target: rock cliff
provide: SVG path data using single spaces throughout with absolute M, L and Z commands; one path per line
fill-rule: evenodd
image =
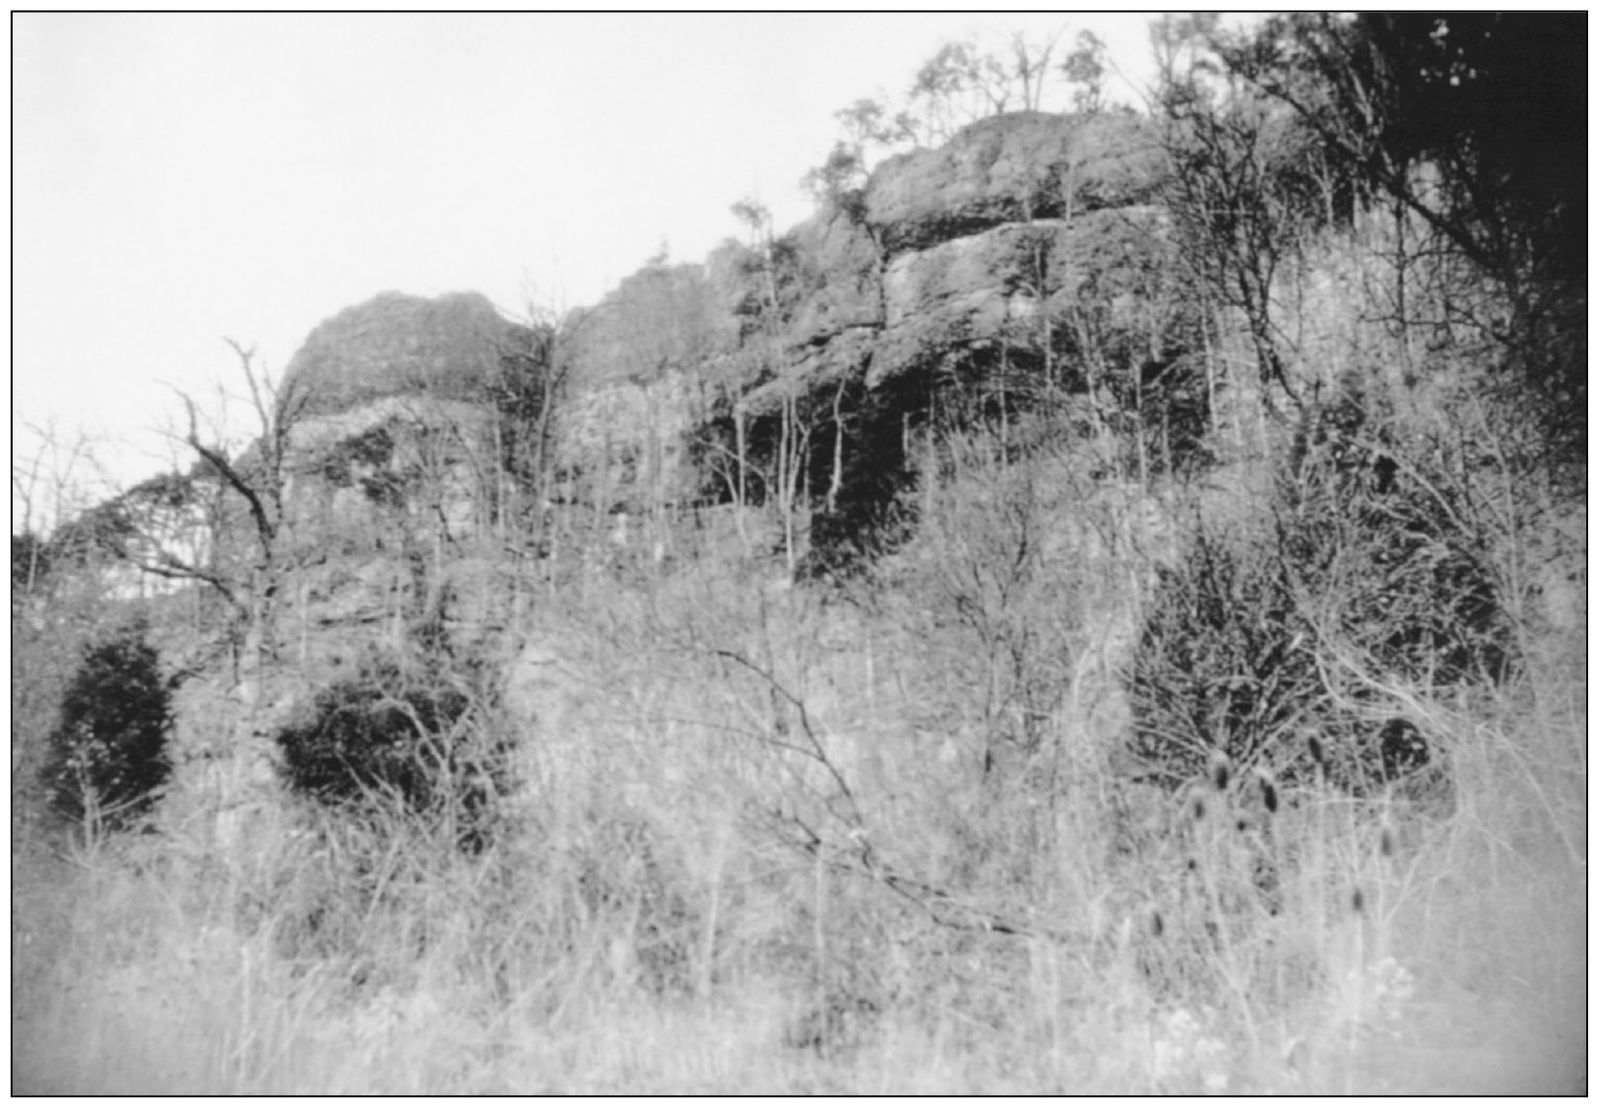
M 752 446 L 760 456 L 785 401 L 800 402 L 820 444 L 828 417 L 853 425 L 844 453 L 868 451 L 877 467 L 901 463 L 866 439 L 922 420 L 931 396 L 951 382 L 974 383 L 1003 363 L 1042 375 L 1071 360 L 1073 339 L 1063 321 L 1078 311 L 1118 348 L 1121 334 L 1142 329 L 1141 342 L 1121 342 L 1130 357 L 1162 358 L 1174 322 L 1141 309 L 1158 298 L 1169 258 L 1163 213 L 1154 204 L 1165 174 L 1163 153 L 1145 122 L 1124 114 L 1084 117 L 1023 113 L 989 118 L 964 130 L 944 147 L 892 157 L 877 168 L 860 194 L 823 210 L 764 249 L 729 243 L 700 266 L 648 269 L 631 278 L 584 320 L 591 332 L 575 336 L 568 453 L 578 469 L 597 470 L 596 428 L 604 426 L 613 457 L 606 483 L 626 485 L 615 457 L 628 454 L 634 471 L 651 473 L 648 495 L 717 492 L 705 473 L 683 471 L 697 456 L 684 437 L 712 437 L 724 451 L 733 447 L 733 421 L 749 419 Z M 628 390 L 648 419 L 614 419 Z M 1052 385 L 1087 392 L 1092 383 L 1063 374 Z
M 574 313 L 561 324 L 560 363 L 543 366 L 564 376 L 554 447 L 558 497 L 616 509 L 728 497 L 731 483 L 717 461 L 746 448 L 753 471 L 772 464 L 782 412 L 810 421 L 806 466 L 855 471 L 904 467 L 898 445 L 873 439 L 902 436 L 943 390 L 1001 382 L 1092 392 L 1098 383 L 1058 368 L 1073 362 L 1072 318 L 1095 326 L 1111 348 L 1148 361 L 1172 344 L 1172 320 L 1152 318 L 1169 249 L 1161 209 L 1152 204 L 1163 181 L 1164 157 L 1147 125 L 1133 116 L 1018 113 L 975 123 L 939 149 L 904 153 L 879 165 L 863 189 L 767 244 L 727 243 L 700 265 L 647 265 L 595 306 Z M 455 426 L 475 425 L 466 405 L 483 409 L 527 331 L 506 322 L 484 298 L 469 293 L 427 301 L 390 294 L 335 316 L 315 330 L 289 367 L 288 381 L 311 392 L 313 418 L 303 433 L 309 455 L 395 423 L 397 404 L 427 402 Z M 821 468 L 809 487 L 842 491 Z M 895 484 L 882 481 L 856 494 L 882 498 Z

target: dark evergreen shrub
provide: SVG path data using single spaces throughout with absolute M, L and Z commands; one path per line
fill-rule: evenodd
M 106 829 L 122 829 L 149 810 L 170 775 L 167 741 L 172 718 L 169 688 L 161 676 L 158 653 L 147 641 L 147 627 L 134 622 L 86 651 L 63 696 L 59 727 L 51 734 L 51 747 L 45 771 L 46 784 L 57 812 L 74 821 L 91 821 Z
M 318 693 L 305 716 L 278 732 L 285 778 L 291 790 L 330 806 L 372 811 L 396 803 L 430 821 L 453 825 L 461 846 L 476 851 L 488 842 L 492 800 L 506 784 L 505 744 L 493 738 L 488 701 L 470 677 L 454 679 L 434 665 L 405 666 L 392 659 L 372 659 L 362 666 L 356 678 L 333 683 Z

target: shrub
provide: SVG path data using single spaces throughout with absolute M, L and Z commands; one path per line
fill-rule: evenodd
M 1434 689 L 1505 677 L 1516 658 L 1512 628 L 1499 601 L 1485 527 L 1476 522 L 1467 480 L 1437 458 L 1408 456 L 1382 432 L 1371 430 L 1360 403 L 1348 398 L 1318 413 L 1302 433 L 1278 481 L 1271 508 L 1256 525 L 1198 523 L 1180 564 L 1160 571 L 1128 679 L 1135 719 L 1134 748 L 1156 779 L 1171 787 L 1199 776 L 1216 750 L 1238 768 L 1260 766 L 1293 783 L 1326 774 L 1343 787 L 1359 793 L 1420 770 L 1431 760 L 1423 735 L 1386 702 L 1385 688 Z
M 1134 748 L 1157 781 L 1173 788 L 1202 775 L 1214 748 L 1221 749 L 1235 766 L 1256 764 L 1276 737 L 1290 732 L 1319 698 L 1320 685 L 1315 661 L 1305 646 L 1305 622 L 1298 616 L 1285 570 L 1261 540 L 1235 543 L 1199 524 L 1180 565 L 1160 569 L 1155 594 L 1145 618 L 1129 679 L 1135 717 Z
M 487 843 L 492 800 L 506 784 L 505 745 L 490 736 L 490 699 L 470 676 L 452 675 L 431 662 L 409 667 L 394 659 L 373 658 L 362 666 L 356 678 L 335 682 L 318 693 L 305 716 L 278 732 L 285 778 L 291 790 L 328 805 L 372 810 L 391 800 L 432 821 L 454 820 L 461 846 L 475 852 Z
M 60 724 L 52 734 L 45 776 L 56 812 L 70 819 L 109 829 L 123 829 L 151 807 L 171 772 L 166 746 L 172 718 L 169 690 L 161 675 L 158 654 L 148 641 L 146 625 L 135 621 L 86 651 L 63 696 Z

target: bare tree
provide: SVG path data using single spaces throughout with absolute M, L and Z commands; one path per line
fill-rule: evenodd
M 277 651 L 276 623 L 283 585 L 298 560 L 287 539 L 291 521 L 287 507 L 291 480 L 292 432 L 307 412 L 307 391 L 281 385 L 256 365 L 254 351 L 229 338 L 244 376 L 255 421 L 255 441 L 237 456 L 225 445 L 218 427 L 203 428 L 195 398 L 177 389 L 185 417 L 178 437 L 198 461 L 193 472 L 217 489 L 210 544 L 204 556 L 187 557 L 156 542 L 132 544 L 129 552 L 140 569 L 166 578 L 195 581 L 209 587 L 226 599 L 230 613 L 226 634 L 233 654 L 235 697 L 240 709 L 230 735 L 228 754 L 248 780 L 265 760 L 265 737 L 261 730 L 262 686 Z
M 1014 33 L 1009 41 L 1010 71 L 1008 75 L 1020 94 L 1022 110 L 1035 111 L 1042 110 L 1047 75 L 1050 71 L 1052 56 L 1064 31 L 1060 29 L 1043 43 L 1033 43 L 1021 32 Z M 1088 33 L 1082 32 L 1081 39 Z
M 1262 403 L 1270 415 L 1282 415 L 1274 396 L 1284 396 L 1298 412 L 1306 400 L 1292 374 L 1280 328 L 1275 293 L 1278 282 L 1298 265 L 1304 236 L 1323 205 L 1315 185 L 1318 151 L 1310 146 L 1285 111 L 1239 83 L 1221 81 L 1211 43 L 1218 30 L 1216 16 L 1165 17 L 1151 25 L 1152 52 L 1160 74 L 1156 110 L 1163 125 L 1163 142 L 1173 168 L 1167 199 L 1185 247 L 1181 256 L 1217 302 L 1242 313 L 1257 365 Z
M 901 132 L 910 132 L 919 144 L 936 145 L 949 139 L 962 127 L 987 117 L 1014 111 L 1039 111 L 1043 105 L 1046 80 L 1051 71 L 1051 59 L 1062 32 L 1041 43 L 1031 43 L 1023 34 L 1014 34 L 1002 54 L 983 51 L 975 41 L 946 43 L 919 70 L 908 93 L 906 110 L 898 118 Z
M 140 569 L 165 577 L 200 581 L 218 590 L 236 611 L 240 681 L 252 680 L 275 651 L 273 625 L 279 590 L 287 569 L 283 538 L 288 524 L 286 508 L 292 430 L 305 413 L 308 396 L 303 390 L 284 389 L 254 363 L 254 351 L 229 338 L 246 381 L 259 435 L 245 454 L 234 458 L 214 434 L 203 438 L 197 404 L 189 394 L 177 391 L 186 416 L 181 439 L 200 461 L 200 470 L 241 503 L 246 514 L 241 564 L 231 564 L 222 547 L 231 545 L 232 535 L 214 535 L 218 553 L 210 565 L 196 563 L 166 549 L 138 562 Z M 229 520 L 226 513 L 218 522 L 227 531 Z
M 808 498 L 807 477 L 813 425 L 796 388 L 786 388 L 780 401 L 778 434 L 771 481 L 765 481 L 771 495 L 775 492 L 785 540 L 787 568 L 793 576 L 799 562 L 797 529 Z M 762 276 L 761 328 L 757 355 L 763 377 L 777 373 L 783 363 L 782 339 L 784 311 L 780 295 L 778 266 L 779 260 L 769 209 L 749 198 L 733 205 L 734 214 L 747 226 Z M 737 404 L 736 413 L 742 483 L 741 498 L 743 503 L 746 459 L 745 410 Z
M 13 551 L 12 585 L 29 594 L 38 583 L 46 553 L 45 536 L 84 507 L 86 470 L 98 468 L 90 448 L 88 432 L 80 428 L 68 433 L 53 421 L 39 424 L 23 420 L 18 427 L 22 434 L 14 434 L 11 470 Z

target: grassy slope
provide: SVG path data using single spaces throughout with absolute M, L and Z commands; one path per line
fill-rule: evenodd
M 566 718 L 568 744 L 522 832 L 473 865 L 396 830 L 394 848 L 348 838 L 265 834 L 227 855 L 209 851 L 183 828 L 74 850 L 64 860 L 23 844 L 13 849 L 13 1090 L 34 1092 L 501 1091 L 1560 1091 L 1584 1088 L 1584 646 L 1549 639 L 1552 655 L 1525 683 L 1427 720 L 1452 738 L 1459 787 L 1455 811 L 1427 818 L 1314 796 L 1281 819 L 1282 848 L 1303 859 L 1288 872 L 1282 916 L 1230 916 L 1227 946 L 1199 945 L 1174 907 L 1163 939 L 1150 937 L 1148 913 L 1182 878 L 1184 859 L 1165 845 L 1127 856 L 1103 852 L 1114 818 L 1109 779 L 1091 773 L 1064 786 L 1073 803 L 1047 826 L 975 793 L 940 799 L 971 765 L 972 748 L 930 745 L 918 673 L 963 645 L 927 637 L 910 653 L 908 625 L 893 609 L 845 614 L 801 594 L 727 590 L 725 575 L 692 569 L 645 601 L 616 593 L 566 622 L 574 657 L 610 681 Z M 716 631 L 731 648 L 769 651 L 774 669 L 802 688 L 865 807 L 876 843 L 899 866 L 964 882 L 977 899 L 1066 921 L 1059 938 L 959 934 L 930 924 L 870 880 L 812 871 L 754 812 L 786 785 L 750 740 L 764 696 L 681 643 Z M 806 1047 L 815 976 L 813 962 L 873 975 L 880 1009 Z M 1107 675 L 1088 660 L 1076 677 L 1084 717 L 1053 720 L 1063 742 L 1106 744 L 1117 729 L 1090 702 Z M 346 927 L 319 945 L 300 937 L 321 874 L 345 897 Z M 670 933 L 693 962 L 708 928 L 716 938 L 712 969 L 661 967 L 651 956 Z M 1228 843 L 1186 847 L 1221 887 L 1235 859 Z M 338 887 L 340 864 L 359 854 L 381 874 L 357 889 Z M 1401 829 L 1394 857 L 1376 851 L 1378 822 L 1388 815 Z M 669 891 L 681 904 L 658 932 L 640 925 Z M 615 895 L 586 901 L 584 891 L 610 879 Z M 1351 888 L 1364 888 L 1365 912 L 1349 911 Z M 1007 872 L 972 875 L 985 856 Z

